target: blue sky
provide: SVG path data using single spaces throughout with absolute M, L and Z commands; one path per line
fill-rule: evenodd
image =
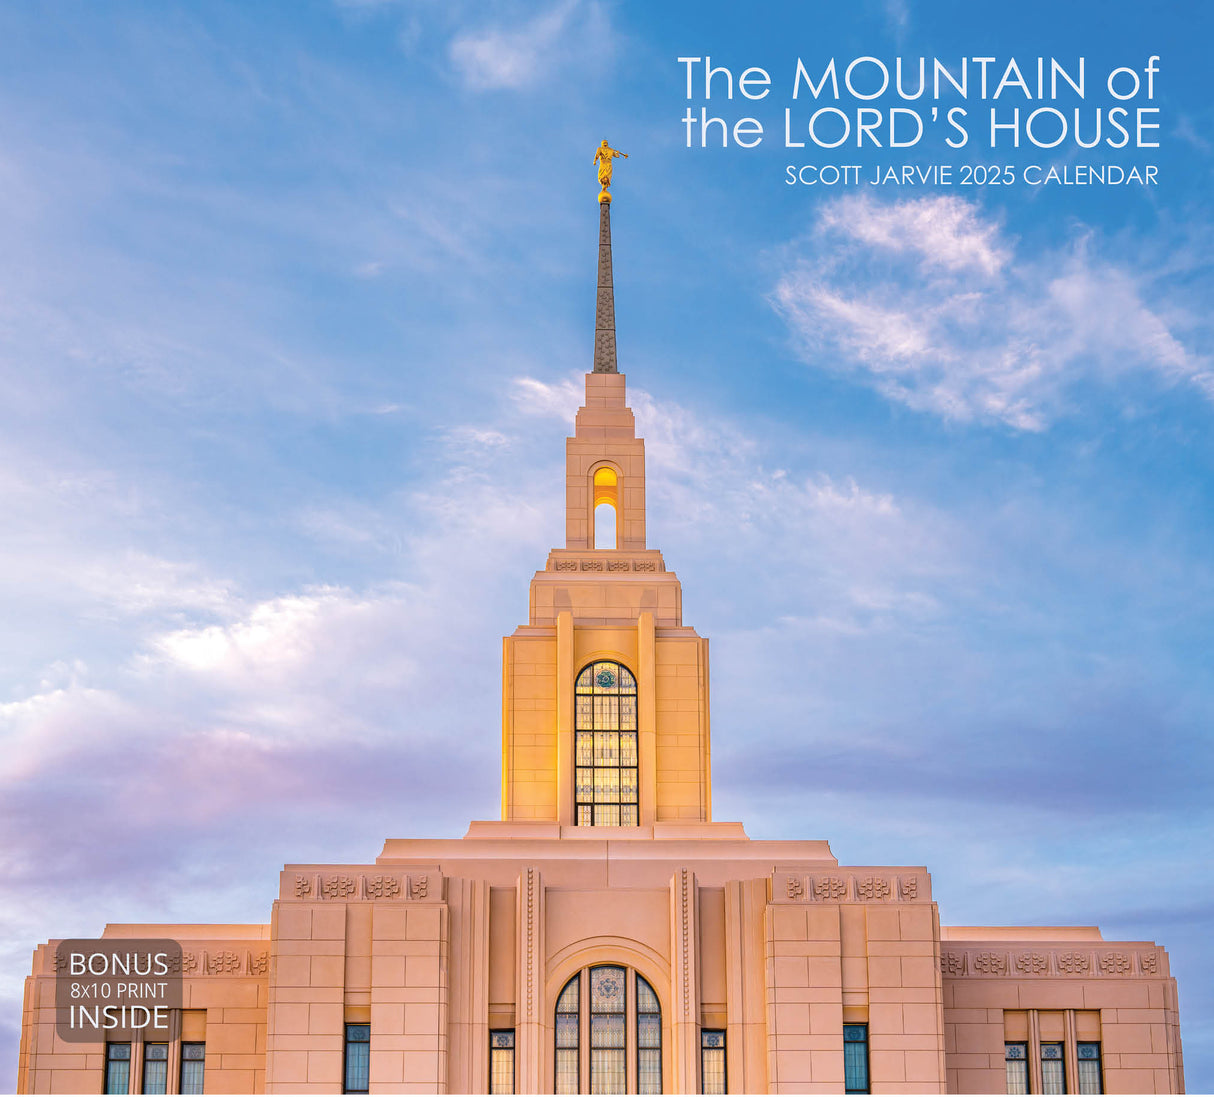
M 1212 17 L 1201 4 L 886 3 L 366 2 L 304 4 L 7 4 L 0 8 L 0 670 L 3 904 L 0 949 L 0 1088 L 14 1084 L 22 979 L 37 941 L 96 934 L 106 921 L 263 920 L 284 860 L 371 860 L 386 836 L 449 835 L 497 812 L 501 636 L 526 619 L 528 578 L 562 536 L 562 448 L 591 358 L 597 209 L 591 150 L 605 136 L 619 149 L 613 210 L 620 360 L 649 450 L 649 536 L 685 583 L 685 619 L 713 641 L 714 812 L 760 837 L 828 838 L 842 862 L 928 864 L 945 923 L 1099 923 L 1108 937 L 1159 940 L 1179 979 L 1188 1088 L 1214 1090 L 1214 889 L 1209 878 L 1214 570 L 1214 377 L 1210 321 L 1214 115 L 1204 54 Z M 947 149 L 938 130 L 911 149 L 784 150 L 780 130 L 796 60 L 863 57 L 1086 57 L 1091 88 L 1080 110 L 1112 107 L 1102 76 L 1158 54 L 1159 149 Z M 684 147 L 684 55 L 773 74 L 767 102 L 696 101 L 732 118 L 755 113 L 770 133 L 757 149 Z M 786 164 L 1005 165 L 1019 178 L 1011 186 L 786 186 Z M 1018 174 L 1029 165 L 1156 164 L 1158 186 L 1027 186 Z

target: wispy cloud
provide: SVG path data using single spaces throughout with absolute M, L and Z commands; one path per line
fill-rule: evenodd
M 519 26 L 500 25 L 459 34 L 450 44 L 450 59 L 465 85 L 471 89 L 481 91 L 503 89 L 516 90 L 532 86 L 577 55 L 588 60 L 593 50 L 601 62 L 612 46 L 607 15 L 595 0 L 562 0 Z
M 1188 338 L 1202 320 L 1174 305 L 1166 310 L 1152 300 L 1151 274 L 1101 257 L 1091 233 L 1081 233 L 1061 249 L 1029 258 L 978 205 L 945 195 L 883 204 L 866 197 L 849 197 L 824 206 L 810 242 L 790 247 L 772 299 L 810 364 L 858 374 L 887 397 L 950 420 L 1000 422 L 1020 430 L 1041 431 L 1066 410 L 1069 389 L 1086 376 L 1109 383 L 1139 370 L 1168 383 L 1188 381 L 1214 400 L 1214 377 L 1209 360 Z

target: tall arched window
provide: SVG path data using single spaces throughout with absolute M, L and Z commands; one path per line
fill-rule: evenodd
M 598 965 L 577 973 L 568 981 L 558 997 L 555 1012 L 555 1093 L 560 1094 L 622 1094 L 631 1090 L 641 1095 L 662 1093 L 661 1043 L 661 1010 L 658 998 L 649 982 L 633 970 L 617 965 Z
M 585 667 L 577 677 L 575 691 L 575 792 L 577 825 L 639 826 L 637 738 L 637 687 L 634 675 L 618 662 L 598 661 Z
M 603 466 L 595 470 L 592 478 L 593 500 L 593 538 L 592 543 L 594 548 L 614 550 L 618 547 L 618 532 L 620 499 L 618 478 L 615 470 L 611 467 Z

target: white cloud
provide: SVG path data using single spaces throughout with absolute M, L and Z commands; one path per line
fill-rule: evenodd
M 883 206 L 867 198 L 845 198 L 823 208 L 812 243 L 813 259 L 792 247 L 771 298 L 811 364 L 860 373 L 878 392 L 914 408 L 959 421 L 999 421 L 1019 430 L 1042 430 L 1066 409 L 1068 388 L 1088 375 L 1109 382 L 1134 371 L 1152 373 L 1166 382 L 1190 381 L 1214 399 L 1214 377 L 1208 359 L 1185 344 L 1183 331 L 1198 322 L 1177 306 L 1166 312 L 1152 300 L 1151 274 L 1098 257 L 1092 240 L 1082 235 L 1061 249 L 1032 258 L 1018 254 L 1017 245 L 974 204 L 949 196 L 906 200 Z M 826 246 L 839 255 L 830 261 L 820 258 Z
M 897 252 L 915 252 L 927 268 L 941 267 L 951 271 L 974 269 L 988 275 L 998 274 L 1010 257 L 1009 246 L 1000 239 L 999 227 L 995 222 L 983 220 L 977 207 L 951 196 L 936 196 L 884 205 L 866 196 L 849 196 L 828 205 L 821 212 L 819 225 L 822 230 L 831 230 L 860 243 Z
M 495 27 L 458 35 L 450 44 L 450 59 L 467 87 L 475 90 L 518 89 L 532 86 L 576 53 L 588 60 L 592 51 L 597 51 L 601 63 L 604 52 L 610 49 L 611 39 L 605 14 L 597 3 L 586 0 L 563 0 L 518 27 Z

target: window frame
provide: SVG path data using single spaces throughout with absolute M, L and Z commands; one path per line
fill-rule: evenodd
M 1010 1094 L 1029 1094 L 1031 1090 L 1031 1077 L 1029 1057 L 1029 1045 L 1027 1041 L 1005 1041 L 1005 1093 Z M 1010 1088 L 1011 1077 L 1006 1068 L 1009 1063 L 1019 1063 L 1022 1069 L 1023 1089 L 1014 1090 Z M 1012 1048 L 1019 1049 L 1019 1055 L 1010 1053 Z
M 142 1044 L 142 1064 L 140 1084 L 140 1094 L 166 1094 L 170 1093 L 169 1078 L 170 1054 L 171 1044 L 166 1041 L 149 1041 Z M 163 1077 L 160 1083 L 163 1088 L 149 1089 L 149 1064 L 163 1064 Z M 163 1054 L 157 1054 L 155 1058 L 152 1057 L 152 1049 L 163 1049 Z
M 107 1041 L 105 1045 L 105 1055 L 102 1094 L 129 1094 L 132 1080 L 133 1049 L 131 1041 L 121 1041 L 111 1042 Z M 121 1089 L 112 1088 L 111 1081 L 111 1064 L 120 1063 L 125 1065 L 126 1071 L 124 1085 Z M 125 1048 L 125 1055 L 118 1055 L 113 1053 L 120 1048 Z
M 1076 1040 L 1076 1065 L 1077 1093 L 1082 1095 L 1091 1094 L 1103 1094 L 1103 1070 L 1102 1047 L 1101 1041 Z M 1086 1088 L 1082 1068 L 1085 1063 L 1095 1063 L 1095 1089 Z M 1082 1053 L 1083 1048 L 1095 1048 L 1095 1055 L 1086 1057 Z
M 204 1094 L 205 1080 L 205 1041 L 183 1040 L 181 1044 L 181 1049 L 178 1076 L 178 1094 Z M 192 1087 L 187 1090 L 186 1083 L 186 1064 L 198 1064 L 199 1069 L 198 1089 Z M 202 1049 L 202 1054 L 196 1058 L 187 1056 L 187 1049 L 198 1048 Z
M 517 1070 L 515 1029 L 494 1028 L 489 1031 L 489 1081 L 487 1094 L 515 1094 L 517 1086 Z M 495 1069 L 498 1051 L 509 1052 L 510 1082 L 508 1089 L 496 1088 L 498 1075 Z M 509 1044 L 498 1042 L 508 1036 Z
M 666 1051 L 665 1017 L 661 997 L 652 978 L 628 963 L 604 959 L 581 967 L 562 983 L 551 1009 L 553 1021 L 552 1052 L 553 1073 L 552 1093 L 591 1093 L 595 1091 L 595 1076 L 592 1051 L 605 1049 L 593 1047 L 592 1031 L 593 1017 L 621 1017 L 623 1022 L 623 1093 L 641 1093 L 640 1028 L 641 1016 L 657 1018 L 657 1046 L 646 1048 L 658 1052 L 658 1085 L 664 1086 L 667 1073 L 664 1058 Z M 615 968 L 623 973 L 623 1013 L 594 1011 L 591 990 L 592 971 Z M 561 1051 L 574 1053 L 573 1062 L 576 1067 L 572 1086 L 561 1087 L 560 1056 Z M 561 1046 L 560 1016 L 577 1018 L 571 1030 L 577 1035 L 575 1047 Z M 657 1005 L 656 1015 L 653 1010 L 637 1011 L 641 996 L 638 987 L 642 982 Z M 571 987 L 575 998 L 575 1011 L 567 1008 Z
M 702 1028 L 700 1036 L 700 1066 L 699 1093 L 704 1094 L 728 1094 L 728 1042 L 726 1029 L 716 1029 Z M 711 1090 L 707 1089 L 705 1063 L 705 1052 L 715 1052 L 718 1048 L 708 1046 L 706 1041 L 713 1036 L 720 1036 L 721 1068 L 720 1072 L 721 1082 L 721 1088 Z
M 573 822 L 579 826 L 635 827 L 640 825 L 639 690 L 637 678 L 630 668 L 616 658 L 593 659 L 581 667 L 574 678 L 573 779 Z M 611 700 L 615 701 L 614 727 L 602 727 L 601 711 L 607 711 Z M 598 752 L 610 750 L 610 735 L 615 737 L 614 763 Z M 614 799 L 600 796 L 600 773 L 606 793 L 614 783 Z M 600 680 L 604 672 L 614 673 L 614 686 L 603 685 Z M 608 821 L 614 807 L 615 821 Z M 629 756 L 632 764 L 623 764 Z
M 369 1022 L 354 1022 L 348 1021 L 344 1023 L 343 1038 L 342 1093 L 365 1094 L 369 1092 L 370 1063 L 369 1058 L 371 1035 Z M 367 1082 L 366 1088 L 351 1088 L 350 1083 L 351 1058 L 350 1053 L 352 1047 L 365 1047 L 367 1051 L 366 1076 Z M 362 1030 L 366 1029 L 366 1039 L 353 1038 L 350 1030 Z
M 843 1035 L 845 1078 L 844 1082 L 846 1094 L 866 1094 L 871 1092 L 871 1076 L 869 1046 L 869 1027 L 868 1022 L 851 1023 L 845 1022 L 843 1026 Z M 848 1063 L 847 1049 L 849 1044 L 853 1046 L 861 1045 L 863 1049 L 863 1087 L 850 1084 L 853 1080 L 848 1078 Z M 861 1029 L 863 1033 L 862 1039 L 854 1038 L 854 1033 Z M 849 1040 L 849 1030 L 853 1031 L 853 1038 Z

